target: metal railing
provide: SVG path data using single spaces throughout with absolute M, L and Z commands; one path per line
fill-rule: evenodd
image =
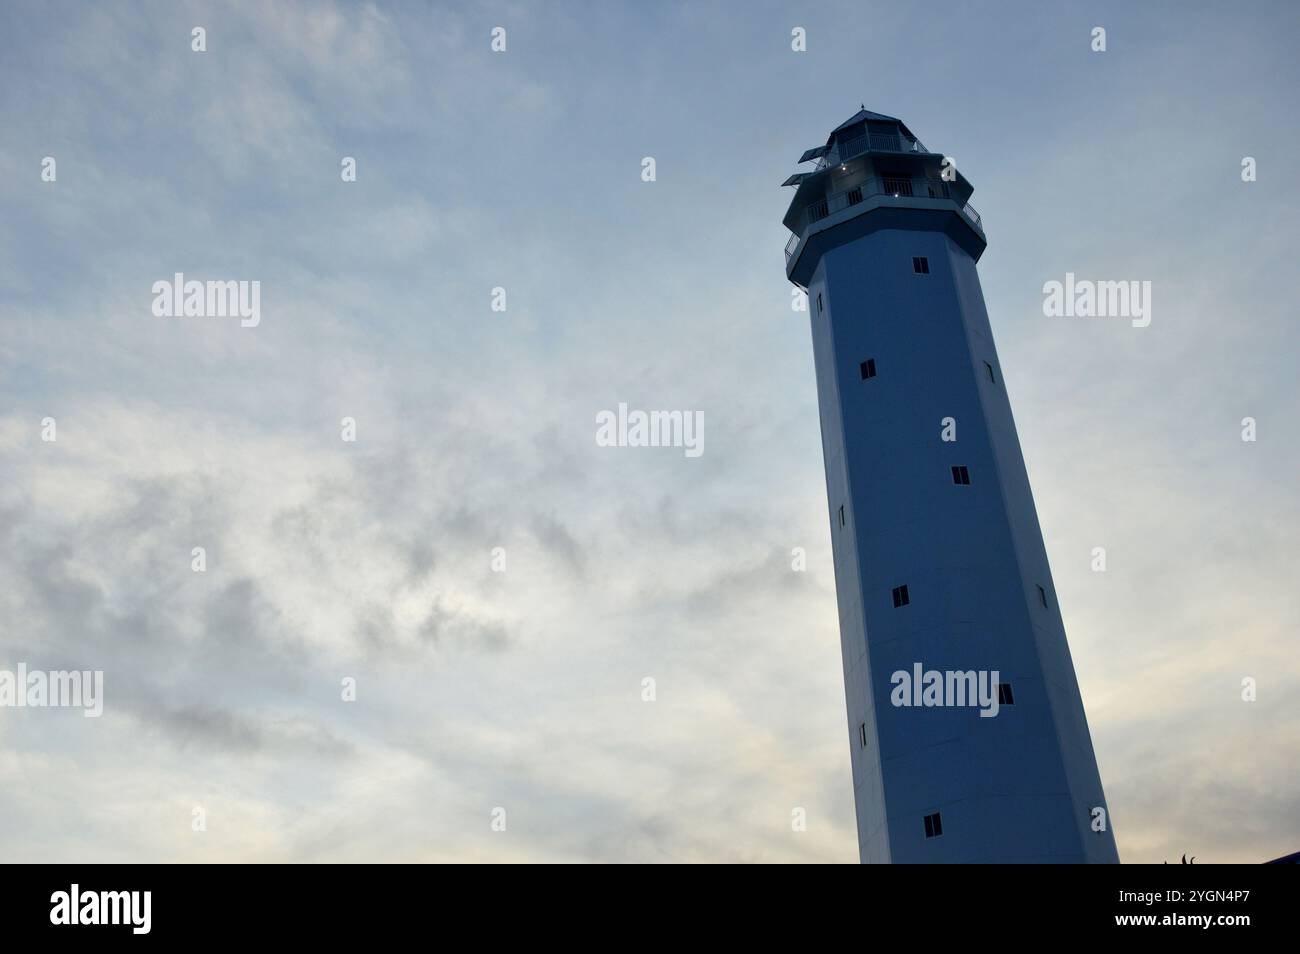
M 934 178 L 872 177 L 853 187 L 830 195 L 812 204 L 805 210 L 803 229 L 849 207 L 861 203 L 866 196 L 877 195 L 954 199 L 950 183 Z M 983 232 L 981 216 L 968 201 L 961 208 L 961 212 L 982 236 Z M 787 265 L 797 250 L 803 236 L 803 231 L 793 234 L 784 248 Z
M 910 178 L 887 177 L 881 177 L 881 192 L 894 195 L 896 197 L 904 196 L 909 197 L 913 196 L 912 181 Z
M 895 134 L 879 133 L 869 133 L 836 144 L 817 164 L 816 169 L 846 162 L 866 152 L 911 153 L 927 153 L 926 147 L 919 141 Z

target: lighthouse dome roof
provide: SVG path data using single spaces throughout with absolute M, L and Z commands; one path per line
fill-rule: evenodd
M 917 138 L 899 118 L 878 113 L 862 108 L 852 116 L 834 129 L 827 138 L 828 146 L 834 140 L 837 134 L 854 126 L 870 122 L 878 122 L 897 123 L 906 134 L 913 139 Z

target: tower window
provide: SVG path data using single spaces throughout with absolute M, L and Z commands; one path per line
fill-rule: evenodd
M 1014 705 L 1015 702 L 1011 683 L 999 683 L 998 688 L 998 697 L 999 705 Z
M 989 380 L 993 383 L 998 383 L 992 366 L 989 362 L 985 361 L 984 364 Z
M 964 465 L 956 465 L 951 467 L 951 471 L 954 484 L 961 485 L 971 485 L 970 477 L 968 467 Z
M 898 608 L 909 605 L 910 601 L 907 584 L 896 587 L 892 590 L 893 607 Z
M 927 838 L 937 837 L 942 835 L 941 813 L 937 812 L 932 814 L 924 816 L 924 820 L 925 834 Z
M 876 376 L 876 367 L 874 358 L 861 362 L 860 369 L 862 379 L 865 380 Z
M 822 313 L 823 309 L 823 297 L 820 292 L 817 297 L 817 302 L 818 314 Z
M 1048 604 L 1047 595 L 1044 588 L 1040 585 L 1037 585 L 1037 591 L 1042 608 L 1048 608 Z
M 862 722 L 859 727 L 859 735 L 861 747 L 864 748 L 867 746 L 867 728 L 865 722 Z
M 840 505 L 838 509 L 839 521 L 840 526 L 842 527 L 846 525 L 845 510 L 844 505 Z
M 912 257 L 914 272 L 918 274 L 928 275 L 930 271 L 927 257 Z

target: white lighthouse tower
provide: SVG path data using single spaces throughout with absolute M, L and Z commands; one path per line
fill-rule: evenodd
M 800 161 L 817 165 L 786 180 L 797 189 L 784 222 L 794 234 L 786 250 L 788 277 L 809 295 L 836 580 L 861 861 L 867 862 L 1118 862 L 1114 837 L 1042 537 L 976 268 L 987 241 L 979 217 L 967 202 L 973 186 L 922 145 L 902 121 L 863 109 L 832 132 L 825 145 L 806 151 Z

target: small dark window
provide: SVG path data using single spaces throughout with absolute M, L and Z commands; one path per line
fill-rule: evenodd
M 861 747 L 865 748 L 867 745 L 867 728 L 865 722 L 862 722 L 859 727 L 859 734 Z
M 913 265 L 915 273 L 927 275 L 930 273 L 927 257 L 912 257 Z
M 839 518 L 839 522 L 841 527 L 845 526 L 846 521 L 845 516 L 845 510 L 844 505 L 840 505 L 838 510 Z
M 1044 588 L 1041 585 L 1037 585 L 1037 589 L 1040 601 L 1043 608 L 1047 608 L 1048 604 L 1047 595 Z
M 998 687 L 998 700 L 1000 705 L 1014 705 L 1015 702 L 1011 683 L 1000 683 Z
M 862 379 L 868 379 L 876 376 L 876 368 L 874 358 L 861 362 L 860 369 Z
M 893 606 L 897 608 L 904 606 L 909 605 L 910 601 L 907 584 L 893 588 L 892 592 Z
M 821 293 L 819 293 L 817 299 L 818 314 L 822 313 L 823 307 L 823 297 Z
M 996 384 L 997 380 L 992 366 L 989 362 L 985 361 L 984 364 L 990 381 Z
M 970 477 L 968 467 L 963 465 L 955 465 L 951 467 L 951 471 L 954 484 L 961 485 L 971 485 Z
M 937 812 L 933 814 L 924 816 L 924 820 L 925 834 L 927 838 L 942 836 L 941 814 Z

